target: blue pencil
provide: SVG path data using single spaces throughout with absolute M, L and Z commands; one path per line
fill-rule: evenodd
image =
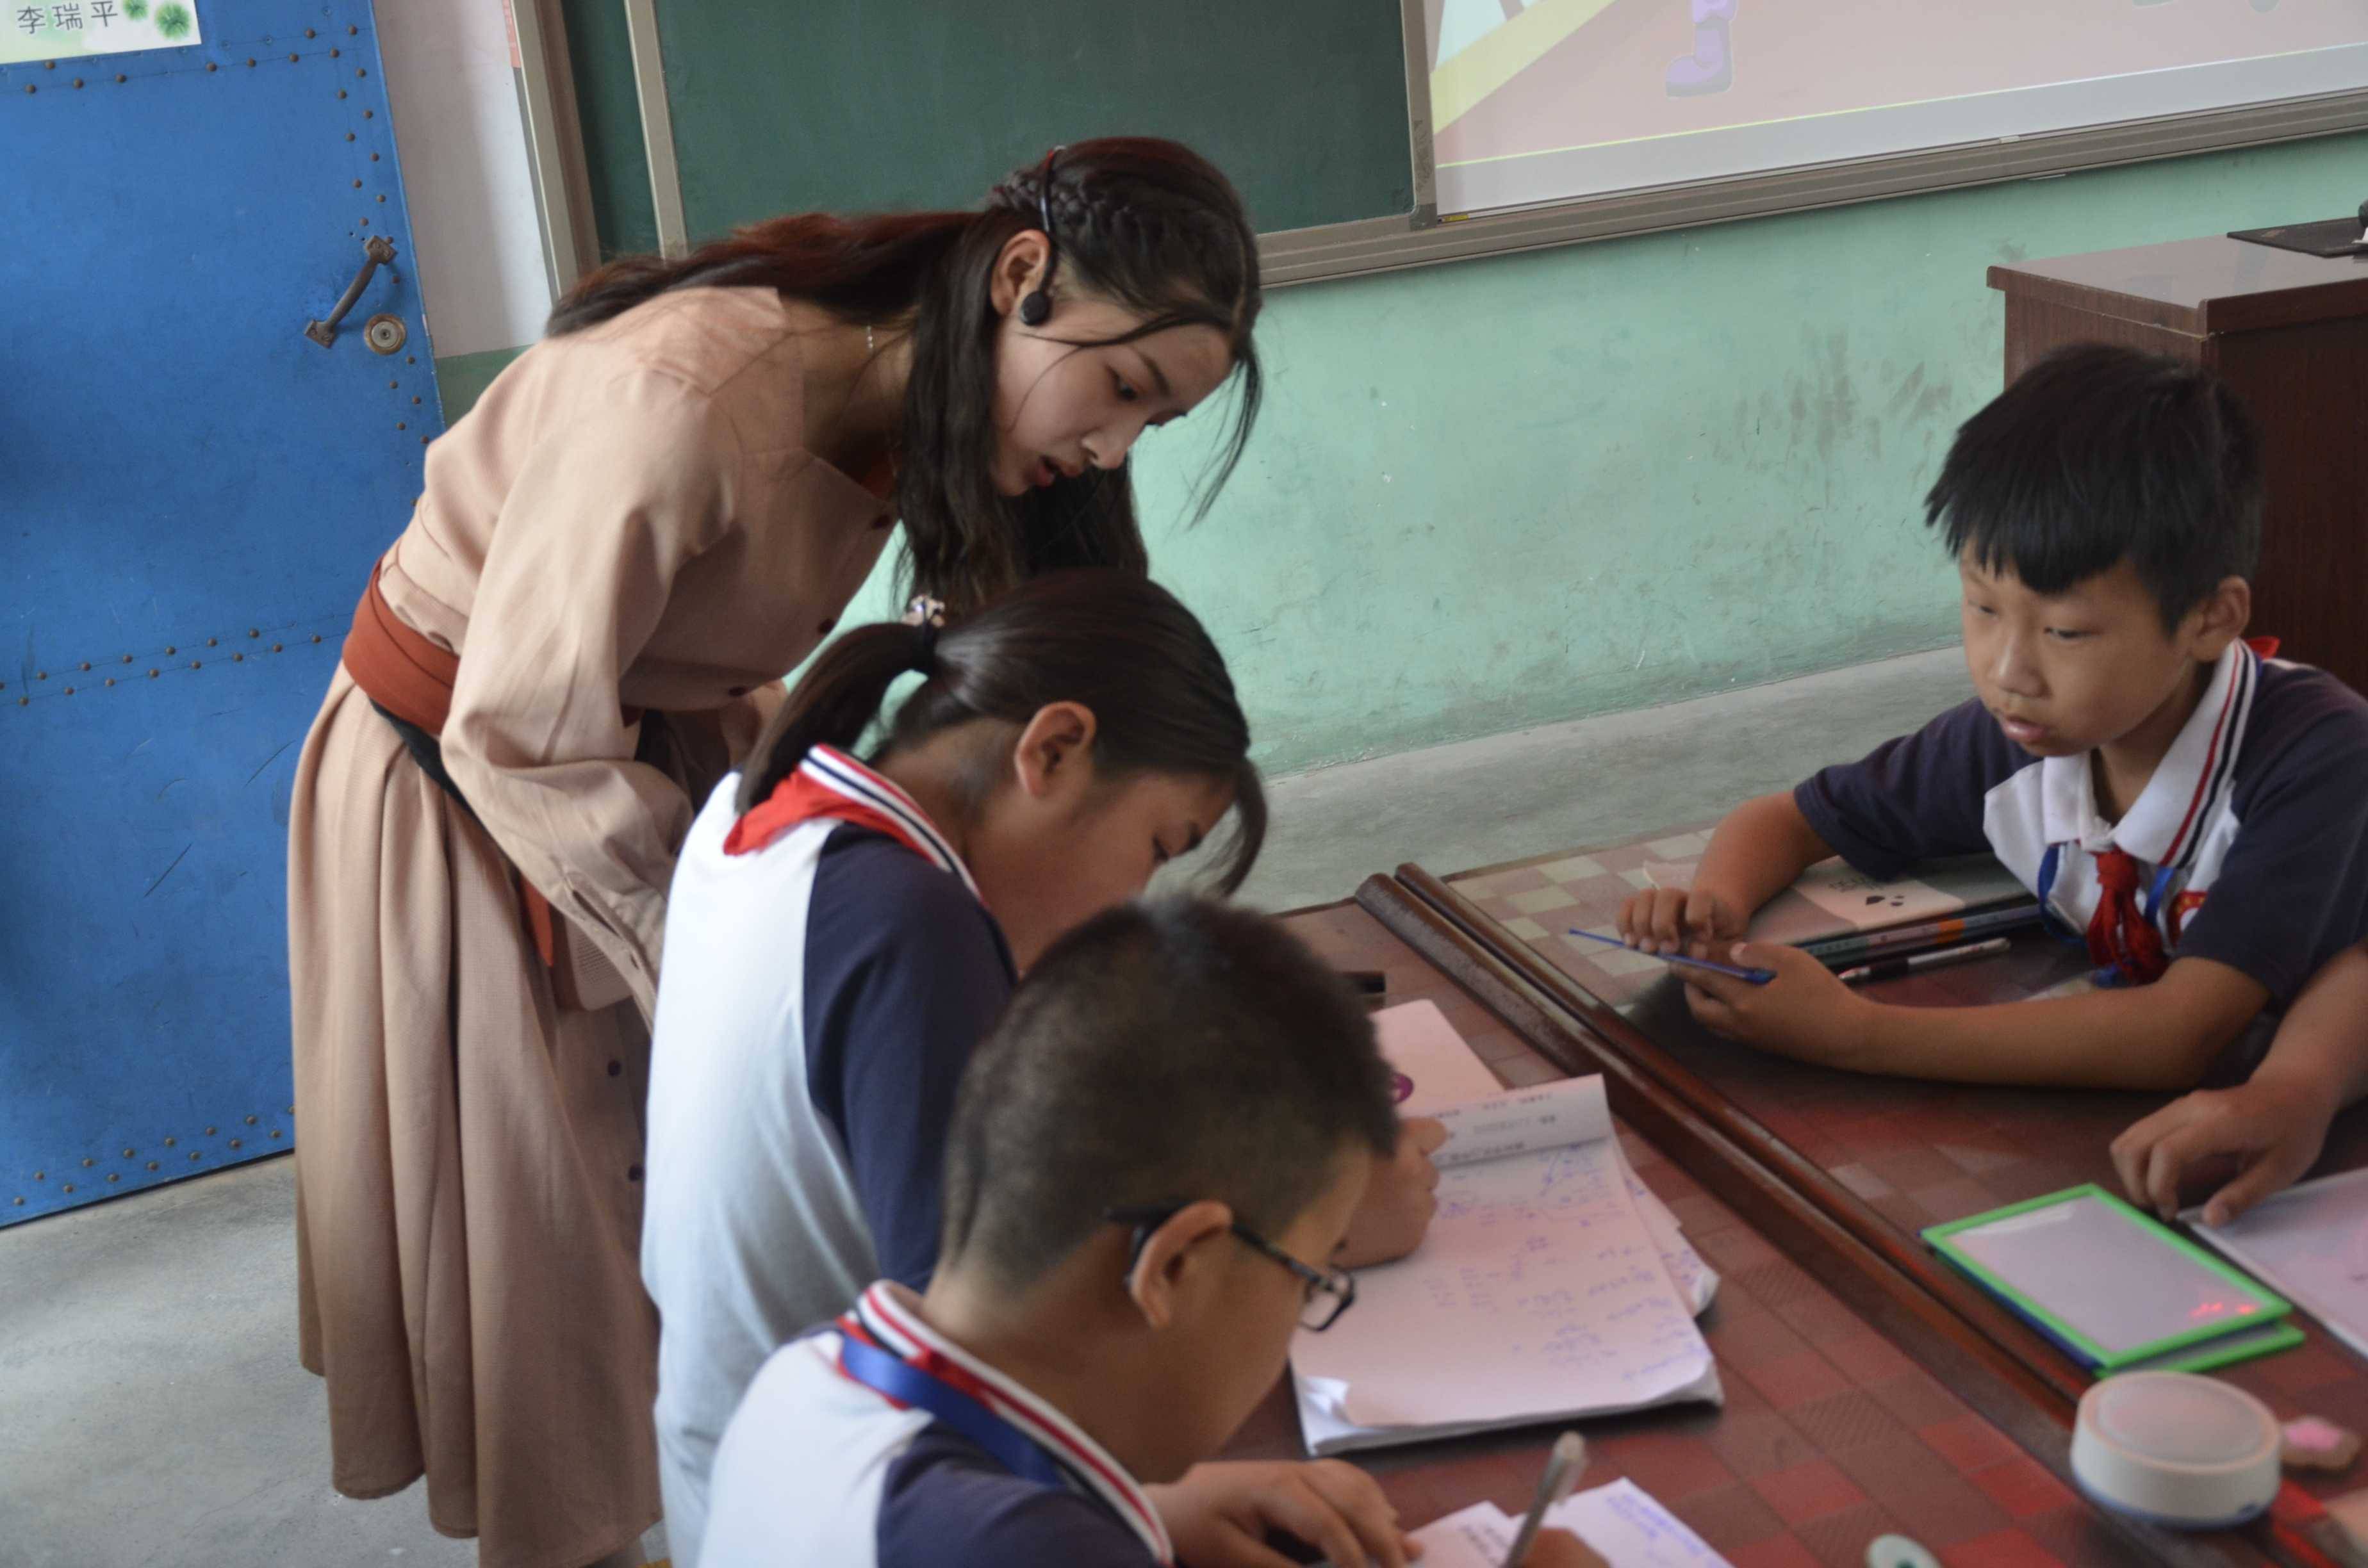
M 1766 985 L 1777 977 L 1775 971 L 1761 968 L 1745 968 L 1674 954 L 1643 953 L 1645 957 L 1654 958 L 1667 963 L 1711 971 L 1757 985 Z M 1642 953 L 1642 949 L 1630 948 L 1622 939 L 1571 926 L 1567 934 Z

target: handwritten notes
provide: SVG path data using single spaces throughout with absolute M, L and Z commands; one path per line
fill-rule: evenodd
M 1713 1358 L 1692 1320 L 1697 1298 L 1706 1301 L 1708 1275 L 1662 1206 L 1641 1206 L 1595 1076 L 1499 1094 L 1435 1112 L 1451 1133 L 1436 1158 L 1442 1170 L 1439 1210 L 1424 1245 L 1411 1257 L 1360 1273 L 1358 1306 L 1323 1335 L 1301 1334 L 1292 1353 L 1304 1424 L 1311 1451 L 1322 1453 L 1497 1426 L 1721 1396 Z M 1673 1271 L 1667 1250 L 1683 1252 L 1689 1262 Z
M 1715 1292 L 1718 1278 L 1684 1239 L 1677 1218 L 1628 1167 L 1618 1148 L 1599 1075 L 1493 1095 L 1469 1104 L 1441 1108 L 1433 1113 L 1449 1131 L 1449 1141 L 1433 1157 L 1442 1170 L 1514 1154 L 1600 1141 L 1610 1142 L 1624 1184 L 1645 1226 L 1679 1292 L 1695 1316 L 1707 1308 Z
M 1577 1535 L 1613 1568 L 1725 1568 L 1725 1561 L 1644 1490 L 1624 1479 L 1573 1496 L 1546 1513 L 1545 1525 Z M 1412 1534 L 1424 1544 L 1423 1568 L 1499 1568 L 1518 1532 L 1520 1521 L 1486 1501 L 1442 1518 Z

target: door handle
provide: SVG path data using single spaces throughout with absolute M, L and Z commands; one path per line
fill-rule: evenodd
M 325 348 L 334 345 L 338 324 L 357 302 L 381 265 L 393 263 L 396 254 L 394 245 L 383 236 L 372 235 L 365 243 L 366 260 L 326 319 L 309 321 L 303 330 L 305 335 Z

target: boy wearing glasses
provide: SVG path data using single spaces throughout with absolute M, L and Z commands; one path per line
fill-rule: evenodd
M 1333 1264 L 1374 1165 L 1392 1156 L 1398 1134 L 1389 1080 L 1363 1008 L 1340 980 L 1269 919 L 1203 901 L 1127 905 L 1081 926 L 1042 959 L 964 1074 L 948 1148 L 941 1260 L 925 1295 L 875 1283 L 846 1315 L 773 1354 L 727 1427 L 715 1464 L 702 1568 L 797 1562 L 859 1565 L 1012 1564 L 1285 1563 L 1260 1542 L 1271 1531 L 1300 1538 L 1338 1565 L 1406 1563 L 1406 1543 L 1377 1486 L 1349 1464 L 1203 1465 L 1281 1375 L 1293 1330 L 1325 1328 L 1354 1302 L 1354 1281 Z M 1542 1541 L 1532 1565 L 1597 1562 L 1570 1537 Z

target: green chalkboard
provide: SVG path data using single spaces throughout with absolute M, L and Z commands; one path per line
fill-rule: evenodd
M 688 232 L 694 242 L 742 222 L 790 210 L 972 206 L 1008 170 L 1038 158 L 1051 145 L 1103 133 L 1160 134 L 1188 142 L 1224 168 L 1241 190 L 1260 233 L 1409 212 L 1413 206 L 1400 17 L 1395 0 L 699 0 L 657 7 Z M 578 81 L 613 74 L 619 28 L 570 28 Z M 617 129 L 586 125 L 595 173 L 641 155 L 614 142 Z
M 563 0 L 563 11 L 600 254 L 604 261 L 623 254 L 655 252 L 660 245 L 632 70 L 631 41 L 622 0 Z

